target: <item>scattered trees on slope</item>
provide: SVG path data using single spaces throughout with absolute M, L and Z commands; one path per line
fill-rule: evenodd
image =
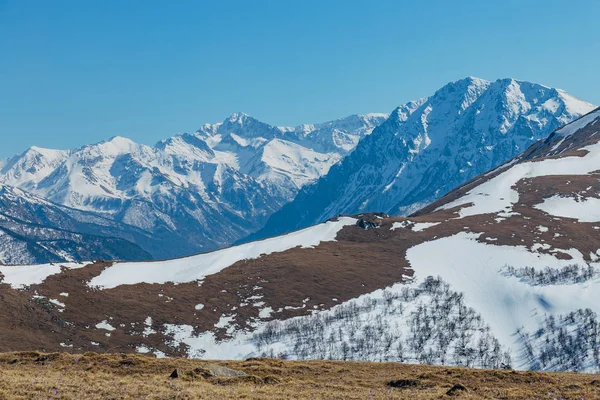
M 504 273 L 507 276 L 511 276 L 519 278 L 523 282 L 533 286 L 541 285 L 540 286 L 564 284 L 573 284 L 586 282 L 598 275 L 598 271 L 593 266 L 589 265 L 582 266 L 575 264 L 558 269 L 556 268 L 547 267 L 542 270 L 537 270 L 532 267 L 526 267 L 516 268 L 512 266 L 506 266 Z
M 600 370 L 600 325 L 596 313 L 589 309 L 580 309 L 565 315 L 556 316 L 546 315 L 540 329 L 533 333 L 519 332 L 522 345 L 523 356 L 529 369 L 540 370 L 567 371 L 579 371 Z
M 505 351 L 478 314 L 466 305 L 462 294 L 452 291 L 449 285 L 438 278 L 428 277 L 418 288 L 402 287 L 398 290 L 384 290 L 380 296 L 370 295 L 348 302 L 329 311 L 283 321 L 271 321 L 253 336 L 253 341 L 263 356 L 302 359 L 355 360 L 413 362 L 436 365 L 455 365 L 484 368 L 511 368 L 511 358 L 509 352 Z

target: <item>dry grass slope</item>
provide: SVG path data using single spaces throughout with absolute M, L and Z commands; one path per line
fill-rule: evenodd
M 268 359 L 252 359 L 244 361 L 222 361 L 209 364 L 205 361 L 182 359 L 156 359 L 139 355 L 86 353 L 82 355 L 52 353 L 23 352 L 0 354 L 0 399 L 226 399 L 442 399 L 446 398 L 479 399 L 600 399 L 600 375 L 565 373 L 550 373 L 472 370 L 468 369 L 385 363 L 337 362 L 321 361 L 299 362 Z M 244 372 L 248 375 L 227 378 L 210 376 L 209 370 L 215 364 Z M 175 379 L 168 378 L 176 368 L 178 375 Z

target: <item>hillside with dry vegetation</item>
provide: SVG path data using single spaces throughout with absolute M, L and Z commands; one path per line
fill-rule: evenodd
M 152 399 L 405 399 L 439 399 L 456 397 L 467 399 L 600 399 L 600 374 L 520 372 L 509 370 L 480 370 L 452 367 L 436 367 L 395 363 L 374 363 L 327 361 L 286 361 L 271 359 L 250 359 L 242 361 L 207 361 L 176 358 L 158 359 L 139 355 L 86 353 L 82 355 L 53 353 L 23 352 L 0 354 L 0 399 Z

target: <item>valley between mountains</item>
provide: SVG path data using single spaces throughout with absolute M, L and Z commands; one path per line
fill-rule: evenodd
M 428 191 L 423 200 L 429 204 L 407 217 L 390 215 L 400 208 L 383 208 L 385 212 L 355 212 L 337 216 L 303 229 L 210 252 L 164 261 L 126 262 L 121 261 L 57 262 L 34 265 L 1 265 L 0 351 L 30 350 L 79 352 L 115 352 L 211 359 L 244 359 L 252 357 L 274 357 L 296 360 L 318 359 L 404 362 L 500 369 L 594 372 L 600 370 L 600 286 L 600 216 L 596 210 L 600 197 L 600 110 L 579 102 L 580 119 L 571 114 L 564 126 L 560 122 L 574 100 L 559 106 L 552 100 L 538 101 L 535 115 L 513 117 L 512 127 L 525 123 L 516 131 L 506 128 L 506 137 L 527 131 L 519 142 L 495 142 L 499 148 L 510 148 L 503 160 L 494 163 L 492 155 L 478 148 L 469 162 L 484 169 L 445 194 Z M 486 83 L 469 79 L 441 92 L 471 94 L 470 100 L 441 112 L 457 123 L 465 113 L 472 124 L 487 108 L 469 108 L 493 86 L 514 87 L 515 82 Z M 345 170 L 350 160 L 392 126 L 398 127 L 399 110 L 358 144 L 356 148 L 330 170 Z M 413 166 L 423 156 L 431 173 L 428 149 L 440 138 L 422 135 L 405 148 Z M 422 125 L 427 119 L 420 100 L 409 107 Z M 549 134 L 536 139 L 527 128 L 546 126 Z M 454 142 L 442 140 L 436 154 L 445 155 Z M 324 185 L 330 173 L 309 187 Z M 390 135 L 408 144 L 400 133 Z M 418 151 L 416 143 L 430 144 Z M 434 169 L 449 167 L 444 161 Z M 416 123 L 407 114 L 405 123 Z

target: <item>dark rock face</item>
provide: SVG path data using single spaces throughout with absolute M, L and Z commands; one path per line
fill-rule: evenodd
M 396 388 L 412 388 L 420 386 L 420 381 L 411 379 L 402 379 L 398 380 L 393 380 L 389 382 L 388 381 L 388 386 Z
M 459 395 L 464 392 L 468 391 L 468 389 L 463 385 L 459 383 L 458 383 L 445 393 L 450 396 L 455 396 Z

